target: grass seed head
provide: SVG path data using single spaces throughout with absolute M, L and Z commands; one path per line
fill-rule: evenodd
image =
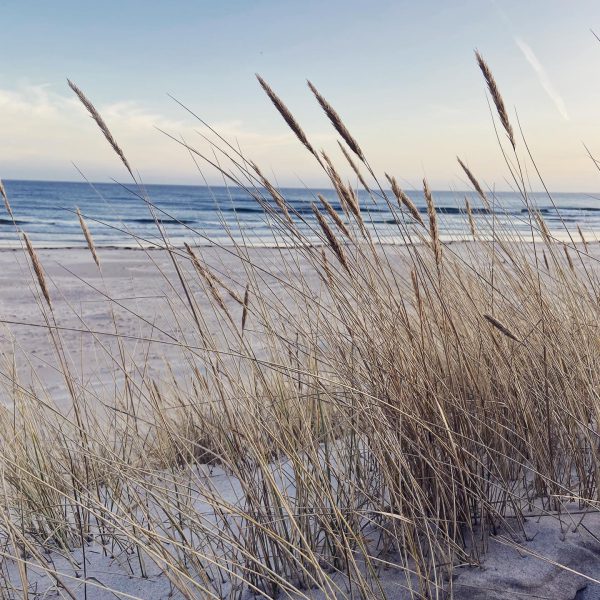
M 99 268 L 100 265 L 99 260 L 94 243 L 93 238 L 85 220 L 78 207 L 77 206 L 76 211 L 79 220 L 80 226 L 84 235 L 87 245 L 93 257 L 94 261 Z
M 338 114 L 325 98 L 321 95 L 314 85 L 310 81 L 306 81 L 310 89 L 315 96 L 321 107 L 337 131 L 352 151 L 358 156 L 361 161 L 365 162 L 365 158 L 363 153 L 358 144 L 346 127 L 341 118 Z
M 433 198 L 426 179 L 424 177 L 423 182 L 423 189 L 427 207 L 429 222 L 429 228 L 432 246 L 434 251 L 436 262 L 439 266 L 441 262 L 442 256 L 442 251 L 437 220 L 437 214 Z
M 476 52 L 476 58 L 481 71 L 486 81 L 490 93 L 497 110 L 500 120 L 514 150 L 516 147 L 513 129 L 508 116 L 503 99 L 492 73 L 489 67 L 478 50 Z
M 241 329 L 243 333 L 246 325 L 248 314 L 250 294 L 250 285 L 251 284 L 247 283 L 245 289 L 243 301 L 243 307 L 241 325 Z
M 39 286 L 46 301 L 49 307 L 52 307 L 50 296 L 42 266 L 37 253 L 26 233 L 23 233 L 23 238 L 25 242 L 27 251 L 29 255 Z
M 290 111 L 284 103 L 277 95 L 270 86 L 260 75 L 256 74 L 257 79 L 267 95 L 284 120 L 302 144 L 318 159 L 318 156 L 309 141 L 306 135 Z
M 0 195 L 2 196 L 5 206 L 6 209 L 11 218 L 13 217 L 12 209 L 9 202 L 8 196 L 5 189 L 3 182 L 0 180 Z
M 120 159 L 134 180 L 135 180 L 131 167 L 122 150 L 117 143 L 102 117 L 95 107 L 78 86 L 71 81 L 67 80 L 69 86 L 77 96 L 99 127 L 108 142 Z

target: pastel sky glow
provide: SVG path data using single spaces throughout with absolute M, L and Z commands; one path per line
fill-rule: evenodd
M 435 189 L 468 189 L 454 158 L 458 153 L 489 188 L 508 189 L 507 173 L 494 133 L 483 82 L 472 53 L 476 47 L 490 64 L 516 125 L 515 109 L 546 183 L 556 191 L 600 191 L 600 174 L 586 155 L 583 142 L 600 157 L 600 43 L 589 30 L 600 32 L 600 3 L 596 0 L 458 0 L 454 1 L 328 0 L 171 0 L 167 2 L 128 0 L 30 2 L 9 0 L 3 3 L 2 60 L 0 64 L 0 176 L 5 179 L 78 180 L 73 162 L 93 181 L 126 180 L 126 173 L 66 84 L 67 77 L 77 83 L 97 106 L 132 164 L 146 182 L 203 183 L 187 152 L 158 131 L 157 127 L 204 149 L 200 124 L 167 96 L 171 93 L 242 149 L 283 185 L 319 185 L 325 182 L 313 160 L 291 134 L 258 85 L 253 73 L 260 73 L 285 101 L 316 145 L 336 153 L 336 136 L 305 85 L 309 78 L 337 109 L 378 172 L 393 172 L 406 188 L 417 187 L 425 174 Z M 220 181 L 214 171 L 204 172 L 211 183 Z

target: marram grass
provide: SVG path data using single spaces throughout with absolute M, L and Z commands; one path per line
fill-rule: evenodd
M 223 174 L 250 193 L 273 221 L 274 231 L 297 249 L 280 253 L 271 273 L 239 244 L 227 248 L 238 257 L 242 276 L 213 272 L 197 247 L 174 248 L 162 232 L 184 308 L 175 318 L 181 336 L 167 339 L 187 357 L 191 387 L 161 385 L 146 376 L 115 387 L 113 419 L 101 420 L 93 409 L 95 398 L 62 359 L 58 361 L 72 394 L 76 419 L 67 418 L 35 390 L 20 387 L 17 372 L 7 363 L 15 410 L 0 413 L 0 547 L 4 561 L 0 571 L 0 594 L 7 598 L 32 593 L 32 569 L 41 570 L 64 597 L 76 597 L 74 581 L 53 567 L 53 552 L 98 551 L 119 559 L 134 578 L 156 571 L 184 598 L 242 598 L 249 593 L 270 597 L 383 598 L 382 572 L 394 567 L 396 597 L 439 598 L 454 595 L 453 576 L 459 565 L 477 565 L 484 558 L 489 538 L 510 525 L 513 531 L 532 508 L 551 515 L 567 497 L 591 509 L 599 498 L 600 338 L 597 330 L 600 290 L 591 240 L 563 242 L 554 238 L 538 212 L 531 222 L 531 237 L 516 239 L 512 225 L 485 214 L 476 226 L 468 200 L 466 217 L 474 242 L 447 245 L 439 234 L 435 197 L 424 180 L 428 223 L 391 174 L 378 180 L 361 148 L 330 103 L 308 84 L 342 140 L 343 165 L 316 149 L 282 100 L 260 76 L 258 81 L 287 124 L 330 179 L 344 211 L 338 212 L 324 197 L 314 198 L 311 231 L 322 243 L 310 241 L 283 193 L 247 158 L 215 141 Z M 342 174 L 347 167 L 372 201 L 390 206 L 406 246 L 381 246 L 353 187 Z M 40 305 L 60 358 L 67 354 L 52 314 L 60 294 L 50 296 L 43 264 L 26 234 L 22 235 L 35 282 L 48 306 Z M 518 149 L 510 119 L 490 68 L 476 55 L 513 153 Z M 131 174 L 130 164 L 99 113 L 76 85 L 69 83 Z M 461 159 L 459 165 L 486 206 L 494 199 Z M 95 246 L 82 214 L 77 213 L 93 260 L 101 265 L 102 249 Z M 215 469 L 235 486 L 236 496 L 226 496 L 209 475 Z M 532 205 L 523 173 L 512 171 L 526 207 Z M 221 332 L 211 331 L 203 317 L 206 309 L 219 313 Z M 116 369 L 129 373 L 122 354 L 111 355 Z M 80 574 L 89 598 L 99 583 Z M 264 284 L 269 275 L 277 279 L 278 290 Z M 114 336 L 127 340 L 114 319 Z

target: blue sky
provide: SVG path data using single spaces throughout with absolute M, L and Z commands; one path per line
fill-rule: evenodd
M 459 153 L 489 186 L 506 190 L 506 171 L 496 144 L 485 97 L 484 86 L 472 54 L 477 47 L 491 65 L 511 112 L 517 109 L 529 141 L 549 184 L 558 190 L 599 190 L 600 176 L 585 157 L 582 141 L 600 153 L 600 47 L 589 28 L 600 30 L 600 2 L 585 0 L 472 1 L 286 1 L 264 0 L 143 2 L 134 0 L 32 2 L 2 1 L 3 33 L 0 67 L 0 176 L 4 178 L 78 179 L 72 160 L 93 180 L 125 179 L 124 172 L 66 86 L 67 76 L 77 83 L 100 109 L 129 158 L 147 182 L 196 182 L 201 180 L 187 154 L 154 129 L 155 124 L 205 149 L 193 120 L 167 97 L 170 92 L 240 145 L 283 185 L 319 184 L 323 181 L 314 164 L 291 135 L 258 86 L 253 73 L 260 72 L 287 103 L 317 145 L 333 150 L 336 138 L 305 86 L 309 77 L 339 111 L 377 169 L 391 171 L 409 187 L 426 175 L 437 189 L 466 188 L 454 159 Z M 212 182 L 218 179 L 210 170 L 205 173 Z

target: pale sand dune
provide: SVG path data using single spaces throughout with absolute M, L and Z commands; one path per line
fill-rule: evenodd
M 180 336 L 182 332 L 171 329 L 173 311 L 185 315 L 186 307 L 169 258 L 163 251 L 100 249 L 101 275 L 87 250 L 81 249 L 41 250 L 40 257 L 48 278 L 56 321 L 68 351 L 71 367 L 87 388 L 104 401 L 108 401 L 116 378 L 117 384 L 123 379 L 107 356 L 116 349 L 116 337 L 105 335 L 114 331 L 111 305 L 121 335 L 130 361 L 149 366 L 147 374 L 159 378 L 165 375 L 165 361 L 170 362 L 174 373 L 185 380 L 187 366 L 177 346 L 152 343 L 143 340 L 168 340 L 168 334 Z M 591 579 L 600 579 L 600 518 L 594 513 L 584 517 L 580 514 L 528 518 L 525 527 L 528 540 L 518 534 L 513 539 L 523 546 L 521 550 L 509 547 L 510 533 L 505 531 L 497 538 L 490 538 L 483 568 L 464 566 L 457 569 L 454 590 L 456 598 L 493 599 L 550 598 L 559 600 L 600 598 L 600 587 L 574 571 L 579 571 Z M 13 347 L 21 383 L 25 387 L 42 383 L 61 409 L 68 411 L 68 395 L 57 366 L 54 348 L 45 329 L 30 325 L 44 322 L 24 254 L 19 251 L 2 251 L 0 255 L 0 319 L 12 322 L 2 334 L 2 353 L 10 359 Z M 167 597 L 170 587 L 165 577 L 155 570 L 148 579 L 129 575 L 117 560 L 104 556 L 99 547 L 92 545 L 86 553 L 88 580 L 135 597 L 154 599 Z M 243 289 L 247 276 L 240 260 L 224 250 L 205 249 L 202 256 L 218 272 L 230 279 L 237 292 Z M 272 286 L 275 295 L 283 289 L 277 277 L 288 277 L 280 268 L 279 250 L 250 250 L 250 259 L 276 274 L 275 278 L 265 276 L 264 285 Z M 239 492 L 236 482 L 217 469 L 206 476 L 212 478 L 211 484 L 232 502 Z M 76 579 L 63 579 L 77 598 L 83 598 L 83 586 L 76 581 L 82 571 L 57 556 L 56 569 Z M 383 587 L 391 598 L 402 598 L 403 575 L 390 569 L 382 572 Z M 201 310 L 207 326 L 218 333 L 219 318 L 206 303 Z M 47 597 L 55 597 L 52 582 L 47 575 L 32 575 L 39 591 L 49 590 Z M 88 598 L 112 598 L 113 593 L 89 586 Z M 233 313 L 239 318 L 240 308 L 228 299 Z M 75 550 L 75 560 L 82 561 L 81 550 Z M 313 277 L 315 294 L 319 285 L 318 278 Z M 7 366 L 2 366 L 2 373 L 8 378 Z M 8 392 L 2 400 L 10 405 Z M 576 504 L 564 507 L 575 512 Z M 69 329 L 92 330 L 95 334 Z M 459 245 L 455 245 L 456 252 L 464 251 Z M 110 303 L 104 294 L 114 299 Z

